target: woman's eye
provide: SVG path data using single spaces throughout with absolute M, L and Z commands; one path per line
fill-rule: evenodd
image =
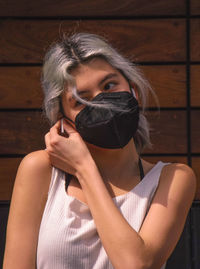
M 84 104 L 78 101 L 76 101 L 74 107 L 79 107 L 84 105 Z
M 75 100 L 74 105 L 74 107 L 78 107 L 83 106 L 85 105 L 81 102 L 77 100 Z M 86 98 L 82 98 L 87 101 L 90 99 Z
M 116 84 L 117 83 L 110 82 L 106 84 L 105 83 L 104 90 L 109 90 L 113 88 Z
M 75 102 L 75 107 L 77 107 L 81 105 L 83 105 L 78 101 Z

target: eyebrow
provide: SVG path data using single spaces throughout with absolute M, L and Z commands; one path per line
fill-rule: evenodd
M 104 77 L 99 83 L 98 85 L 101 86 L 106 80 L 116 77 L 118 77 L 117 73 L 110 73 Z M 84 95 L 86 93 L 91 92 L 88 90 L 84 90 L 82 91 L 77 91 L 80 96 Z
M 110 73 L 104 77 L 100 82 L 99 85 L 103 84 L 105 81 L 114 77 L 118 77 L 119 76 L 115 73 Z

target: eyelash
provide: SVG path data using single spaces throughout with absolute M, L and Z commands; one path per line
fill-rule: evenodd
M 118 84 L 115 82 L 109 82 L 105 84 L 104 89 L 105 90 L 109 90 L 111 89 L 106 89 L 106 86 L 110 84 L 113 84 L 115 86 Z M 111 88 L 113 88 L 112 86 Z

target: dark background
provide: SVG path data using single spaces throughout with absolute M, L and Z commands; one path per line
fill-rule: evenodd
M 51 43 L 59 39 L 62 33 L 87 32 L 96 33 L 104 36 L 117 48 L 124 54 L 140 65 L 144 73 L 151 83 L 160 101 L 160 114 L 155 107 L 155 103 L 151 101 L 148 116 L 151 124 L 153 149 L 143 152 L 143 158 L 152 162 L 159 160 L 186 163 L 194 169 L 198 179 L 198 186 L 194 203 L 189 214 L 185 231 L 178 246 L 169 263 L 168 268 L 192 268 L 200 268 L 200 231 L 200 125 L 200 12 L 200 0 L 114 0 L 37 0 L 33 1 L 23 0 L 0 0 L 0 224 L 1 260 L 3 253 L 7 215 L 17 167 L 23 156 L 32 151 L 44 148 L 44 135 L 48 129 L 48 125 L 42 113 L 42 93 L 40 83 L 40 75 L 42 62 L 45 52 Z

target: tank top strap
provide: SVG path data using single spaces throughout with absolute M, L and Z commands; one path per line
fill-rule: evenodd
M 69 185 L 72 178 L 72 175 L 68 173 L 65 173 L 65 190 L 67 191 Z
M 140 172 L 140 179 L 141 181 L 144 177 L 144 171 L 141 159 L 139 156 L 138 164 Z
M 72 178 L 72 175 L 68 173 L 65 173 L 65 190 L 67 191 L 69 185 Z M 141 181 L 144 177 L 144 171 L 141 159 L 139 156 L 138 163 L 140 174 L 140 179 Z

